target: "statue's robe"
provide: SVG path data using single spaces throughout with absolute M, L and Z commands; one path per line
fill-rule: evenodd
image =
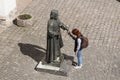
M 57 58 L 58 57 L 62 56 L 61 55 L 60 48 L 64 47 L 63 46 L 63 43 L 61 35 L 60 28 L 64 29 L 62 30 L 67 30 L 67 27 L 62 23 L 60 21 L 58 17 L 58 11 L 56 10 L 52 10 L 50 16 L 50 18 L 47 25 L 47 45 L 46 58 L 46 62 L 49 63 L 54 62 Z
M 63 46 L 63 42 L 60 30 L 61 27 L 63 30 L 66 30 L 66 27 L 63 25 L 65 24 L 63 24 L 58 20 L 51 19 L 48 21 L 47 32 L 47 46 L 46 59 L 47 63 L 50 63 L 57 59 L 57 57 L 59 57 L 61 55 L 60 48 L 64 47 Z

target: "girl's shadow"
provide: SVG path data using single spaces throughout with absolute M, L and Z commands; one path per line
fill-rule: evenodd
M 28 44 L 22 43 L 18 43 L 19 48 L 20 46 L 20 52 L 21 50 L 22 54 L 27 55 L 29 56 L 37 62 L 39 63 L 44 57 L 46 52 L 46 49 L 43 48 L 36 45 Z

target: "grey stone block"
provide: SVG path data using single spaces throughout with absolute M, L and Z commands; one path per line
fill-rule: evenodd
M 58 63 L 57 66 L 49 64 L 45 64 L 43 60 L 39 62 L 35 69 L 38 71 L 46 72 L 52 74 L 64 76 L 68 76 L 72 66 L 72 63 L 73 59 L 72 61 L 73 57 L 72 56 L 68 56 L 64 55 L 65 58 L 63 62 L 62 61 L 58 67 Z

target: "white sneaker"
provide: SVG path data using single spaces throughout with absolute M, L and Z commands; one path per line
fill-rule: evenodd
M 80 67 L 81 65 L 81 69 L 83 65 L 81 63 Z
M 78 69 L 82 68 L 82 63 L 80 66 L 76 66 L 73 68 Z

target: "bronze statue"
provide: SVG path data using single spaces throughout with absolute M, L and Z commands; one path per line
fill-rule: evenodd
M 47 45 L 46 58 L 46 62 L 49 63 L 54 62 L 57 58 L 61 56 L 61 53 L 60 48 L 64 47 L 63 46 L 62 36 L 61 35 L 60 28 L 64 30 L 68 30 L 68 28 L 59 20 L 58 15 L 58 10 L 52 10 L 50 14 L 50 19 L 48 20 L 47 29 Z

